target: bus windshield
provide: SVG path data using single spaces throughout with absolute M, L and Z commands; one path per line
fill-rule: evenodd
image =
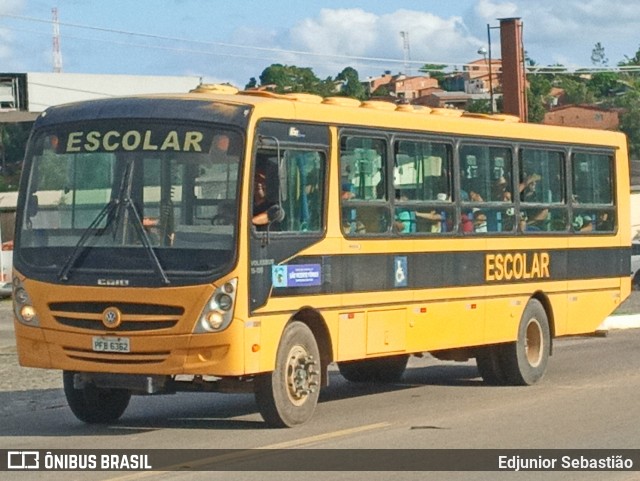
M 93 272 L 121 273 L 161 279 L 163 284 L 169 284 L 171 277 L 183 283 L 188 276 L 218 275 L 232 264 L 235 258 L 238 206 L 239 163 L 242 141 L 239 132 L 198 124 L 172 124 L 132 121 L 122 122 L 98 122 L 80 125 L 65 125 L 35 133 L 26 164 L 29 173 L 19 238 L 21 260 L 36 271 L 55 276 L 64 281 Z

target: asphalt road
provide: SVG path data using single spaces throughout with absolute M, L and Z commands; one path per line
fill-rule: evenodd
M 299 448 L 351 450 L 372 448 L 417 449 L 494 449 L 640 448 L 640 404 L 637 400 L 640 377 L 640 329 L 610 332 L 608 337 L 577 337 L 558 340 L 544 380 L 533 387 L 493 387 L 482 384 L 474 363 L 439 362 L 430 357 L 413 358 L 402 382 L 394 385 L 355 385 L 347 382 L 332 369 L 330 386 L 324 390 L 315 416 L 308 424 L 294 429 L 267 429 L 261 420 L 251 395 L 193 394 L 135 398 L 120 422 L 106 426 L 86 426 L 75 419 L 66 405 L 58 372 L 19 368 L 16 364 L 15 348 L 0 348 L 0 449 L 153 449 L 188 448 L 200 449 Z M 253 480 L 289 479 L 400 480 L 478 480 L 511 479 L 513 473 L 395 472 L 268 473 L 259 471 L 262 459 L 253 452 L 241 454 L 239 458 L 223 461 L 257 471 L 245 472 L 136 473 L 131 476 L 120 472 L 80 473 L 46 473 L 47 481 L 79 479 L 114 480 L 134 479 Z M 587 473 L 583 472 L 546 473 L 518 473 L 518 479 L 607 480 L 631 481 L 640 479 L 640 475 L 632 472 Z M 0 473 L 0 478 L 24 481 L 41 478 L 44 473 Z M 639 297 L 634 292 L 633 300 L 618 309 L 628 315 Z M 0 304 L 0 318 L 6 318 L 7 304 Z M 215 460 L 199 458 L 203 468 Z

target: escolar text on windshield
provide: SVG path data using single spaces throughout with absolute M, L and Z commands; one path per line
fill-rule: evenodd
M 116 130 L 111 130 L 104 132 L 94 130 L 86 132 L 82 131 L 70 132 L 67 137 L 66 148 L 66 153 L 71 153 L 105 151 L 107 152 L 120 150 L 129 151 L 163 151 L 186 152 L 203 152 L 203 142 L 204 136 L 203 132 L 193 130 L 185 131 L 172 130 L 167 132 L 158 132 L 151 130 L 128 130 L 123 132 Z

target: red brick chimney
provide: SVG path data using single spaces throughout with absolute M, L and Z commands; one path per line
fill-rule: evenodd
M 519 117 L 521 121 L 526 122 L 528 118 L 528 113 L 526 97 L 526 80 L 524 66 L 524 51 L 522 39 L 523 24 L 520 18 L 505 18 L 500 20 L 500 34 L 501 44 L 502 66 L 503 110 L 504 113 Z

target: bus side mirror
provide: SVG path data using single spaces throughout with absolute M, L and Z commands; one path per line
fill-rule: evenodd
M 281 222 L 285 217 L 285 212 L 279 204 L 275 204 L 267 209 L 267 217 L 270 224 L 277 222 Z

